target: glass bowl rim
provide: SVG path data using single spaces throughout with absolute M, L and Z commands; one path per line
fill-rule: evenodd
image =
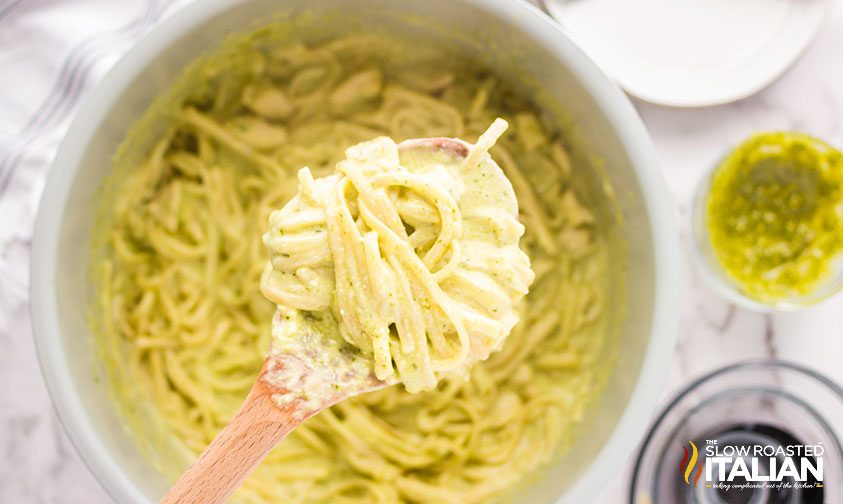
M 639 470 L 642 465 L 645 452 L 650 445 L 655 434 L 663 424 L 666 418 L 683 399 L 706 383 L 725 375 L 747 370 L 782 370 L 791 371 L 825 387 L 843 402 L 843 387 L 821 373 L 796 362 L 781 359 L 757 358 L 739 361 L 704 373 L 693 379 L 672 396 L 653 419 L 637 449 L 630 469 L 630 475 L 627 491 L 629 504 L 636 504 L 636 491 L 639 480 Z M 843 444 L 837 434 L 832 431 L 835 436 L 835 441 L 839 450 L 843 453 Z M 726 390 L 737 388 L 733 386 Z

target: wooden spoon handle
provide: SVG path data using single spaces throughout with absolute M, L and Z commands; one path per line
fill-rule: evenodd
M 294 403 L 280 408 L 273 400 L 271 395 L 277 391 L 269 387 L 263 379 L 265 366 L 240 410 L 236 414 L 161 500 L 159 504 L 215 504 L 224 502 L 257 466 L 281 439 L 315 412 L 303 412 L 297 415 Z

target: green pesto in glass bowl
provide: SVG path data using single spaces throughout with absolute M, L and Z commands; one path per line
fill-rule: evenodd
M 713 287 L 733 302 L 754 309 L 765 311 L 773 309 L 792 310 L 812 305 L 832 295 L 843 287 L 843 154 L 826 143 L 803 133 L 791 132 L 762 132 L 754 135 L 734 149 L 718 163 L 700 186 L 694 205 L 694 232 L 698 255 Z

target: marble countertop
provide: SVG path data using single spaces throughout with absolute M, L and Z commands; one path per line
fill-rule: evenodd
M 106 2 L 99 0 L 56 1 L 44 0 L 0 0 L 0 93 L 0 454 L 0 503 L 100 503 L 111 502 L 78 457 L 55 416 L 38 369 L 27 310 L 28 252 L 33 218 L 47 166 L 79 99 L 128 45 L 182 3 L 162 0 Z M 690 264 L 688 214 L 693 190 L 707 168 L 727 149 L 758 129 L 793 129 L 806 131 L 837 145 L 843 145 L 843 65 L 838 64 L 843 44 L 843 3 L 837 2 L 822 32 L 803 58 L 776 83 L 753 97 L 725 106 L 688 110 L 671 109 L 638 102 L 634 103 L 651 133 L 660 156 L 664 175 L 674 198 L 683 239 L 687 290 L 675 307 L 683 313 L 680 332 L 665 399 L 692 376 L 740 360 L 756 357 L 778 357 L 806 364 L 843 384 L 843 295 L 800 313 L 761 315 L 732 306 L 710 291 Z M 619 503 L 625 498 L 626 478 L 615 478 L 594 501 L 598 503 Z M 39 41 L 35 44 L 20 44 L 21 37 Z

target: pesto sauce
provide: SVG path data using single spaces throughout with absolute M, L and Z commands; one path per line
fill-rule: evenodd
M 843 154 L 820 140 L 804 134 L 789 132 L 765 132 L 754 135 L 728 155 L 715 170 L 706 203 L 705 216 L 706 227 L 715 256 L 726 273 L 740 285 L 748 295 L 762 302 L 773 302 L 811 294 L 827 280 L 831 272 L 833 262 L 843 250 Z

